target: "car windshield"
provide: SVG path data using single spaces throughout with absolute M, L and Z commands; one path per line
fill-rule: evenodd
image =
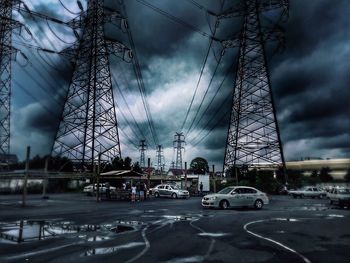
M 350 189 L 339 189 L 339 193 L 342 194 L 350 194 Z
M 233 189 L 232 187 L 227 187 L 218 192 L 218 194 L 226 194 L 230 193 Z
M 172 185 L 171 188 L 175 190 L 179 190 L 180 188 L 176 185 Z

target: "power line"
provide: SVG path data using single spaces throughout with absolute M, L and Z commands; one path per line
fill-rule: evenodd
M 209 43 L 206 55 L 201 69 L 199 78 L 194 92 L 189 106 L 186 113 L 185 118 L 182 124 L 181 129 L 182 131 L 185 125 L 191 109 L 193 104 L 194 99 L 197 93 L 198 88 L 201 81 L 205 66 L 206 66 L 207 61 L 213 42 L 214 38 L 215 37 L 211 37 L 209 41 Z M 216 19 L 215 28 L 213 34 L 213 36 L 215 36 L 216 31 L 219 25 L 218 22 L 219 21 L 218 18 Z M 224 2 L 223 4 L 222 2 L 221 9 L 222 10 Z
M 227 71 L 225 75 L 220 84 L 216 90 L 215 94 L 214 95 L 211 99 L 210 101 L 201 115 L 201 116 L 196 123 L 193 129 L 194 131 L 199 124 L 209 109 L 219 92 L 223 86 L 223 84 L 227 78 L 230 73 L 232 72 L 235 62 L 234 60 L 233 62 Z
M 114 75 L 112 75 L 112 80 L 113 78 L 114 83 L 118 90 L 131 116 L 135 124 L 135 125 L 140 133 L 142 137 L 145 137 L 135 118 L 131 111 L 131 110 L 122 91 L 121 90 L 119 85 L 116 80 Z M 134 134 L 138 135 L 137 133 Z
M 209 83 L 203 96 L 199 106 L 194 117 L 193 119 L 192 117 L 192 121 L 189 128 L 188 129 L 185 136 L 187 137 L 188 133 L 190 132 L 195 120 L 197 120 L 196 119 L 201 108 L 209 90 L 211 86 L 213 80 L 216 74 L 218 68 L 221 62 L 223 55 L 221 55 L 218 62 L 217 63 L 211 78 Z
M 193 31 L 205 37 L 210 38 L 211 38 L 211 35 L 190 24 L 183 20 L 151 4 L 143 0 L 135 0 L 142 4 L 150 8 L 156 12 L 166 17 L 172 21 L 184 26 Z
M 147 101 L 146 102 L 145 88 L 141 71 L 141 69 L 137 55 L 135 44 L 131 33 L 130 27 L 127 27 L 127 32 L 130 44 L 133 51 L 133 60 L 134 70 L 137 80 L 142 100 L 146 113 L 147 119 L 152 136 L 153 137 L 154 145 L 158 145 L 158 140 L 156 132 L 153 125 L 153 120 Z M 122 2 L 122 6 L 123 10 L 126 15 L 126 10 L 125 5 L 123 0 Z
M 35 101 L 39 103 L 40 106 L 53 116 L 58 120 L 59 120 L 59 116 L 48 107 L 42 103 L 41 103 L 39 99 L 34 96 L 32 92 L 30 92 L 20 83 L 15 79 L 13 79 L 13 81 L 16 85 L 18 87 L 31 98 Z
M 227 97 L 223 103 L 217 108 L 215 112 L 216 112 L 212 117 L 212 118 L 207 121 L 207 122 L 201 130 L 191 141 L 192 142 L 194 142 L 205 129 L 206 131 L 209 127 L 209 125 L 213 120 L 217 119 L 217 115 L 222 112 L 222 110 L 231 99 L 230 95 L 229 97 L 228 95 Z M 222 116 L 209 130 L 206 135 L 205 135 L 198 141 L 193 146 L 193 147 L 199 144 L 204 138 L 208 136 L 211 131 L 218 126 L 218 125 L 226 116 L 231 110 L 232 109 L 228 109 Z

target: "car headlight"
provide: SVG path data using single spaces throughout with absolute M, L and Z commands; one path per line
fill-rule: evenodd
M 213 196 L 215 197 L 209 197 L 208 199 L 209 201 L 213 201 L 217 199 L 217 197 Z

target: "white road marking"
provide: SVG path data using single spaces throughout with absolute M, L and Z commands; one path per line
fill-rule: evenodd
M 247 229 L 248 226 L 259 223 L 271 221 L 291 221 L 286 218 L 274 218 L 276 219 L 261 220 L 253 221 L 246 224 L 243 227 L 245 231 L 254 236 L 268 241 L 273 243 L 297 255 L 303 259 L 305 263 L 311 263 L 311 261 L 307 258 L 295 250 L 277 241 L 272 239 L 255 233 Z

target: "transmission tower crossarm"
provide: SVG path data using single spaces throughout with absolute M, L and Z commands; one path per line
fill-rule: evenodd
M 283 8 L 284 9 L 288 9 L 289 4 L 289 0 L 262 0 L 258 1 L 254 0 L 241 0 L 233 6 L 227 10 L 226 10 L 220 14 L 216 14 L 217 15 L 219 19 L 230 18 L 239 17 L 243 16 L 248 12 L 247 7 L 254 8 L 257 12 L 266 11 Z M 249 3 L 253 3 L 254 1 L 254 6 Z M 215 15 L 213 12 L 212 15 Z

